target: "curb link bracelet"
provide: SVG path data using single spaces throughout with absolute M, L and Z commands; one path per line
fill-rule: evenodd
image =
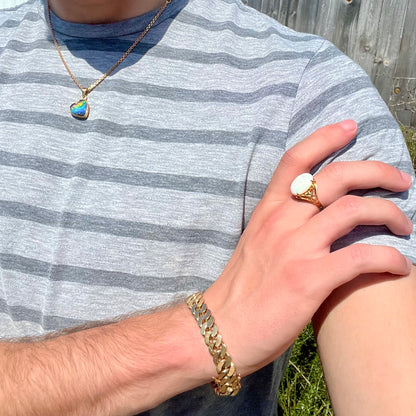
M 229 353 L 226 350 L 226 346 L 222 340 L 222 336 L 219 333 L 213 317 L 205 302 L 201 293 L 197 292 L 187 298 L 187 304 L 199 327 L 202 335 L 215 364 L 218 376 L 213 378 L 211 384 L 216 394 L 220 396 L 235 396 L 241 388 L 241 376 L 237 371 Z

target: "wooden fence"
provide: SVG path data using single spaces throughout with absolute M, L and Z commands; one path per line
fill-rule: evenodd
M 299 31 L 318 34 L 331 41 L 340 49 L 362 66 L 369 75 L 383 98 L 398 121 L 406 126 L 416 127 L 416 0 L 244 0 L 245 3 L 273 17 L 285 25 Z

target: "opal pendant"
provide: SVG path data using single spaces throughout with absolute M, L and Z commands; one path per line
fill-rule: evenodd
M 90 109 L 89 105 L 86 99 L 82 98 L 70 106 L 70 111 L 72 116 L 78 119 L 82 119 L 83 120 L 87 119 L 89 115 Z

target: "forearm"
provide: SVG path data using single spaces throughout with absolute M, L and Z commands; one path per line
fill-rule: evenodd
M 337 416 L 348 415 L 367 415 L 394 416 L 399 414 L 404 416 L 416 414 L 416 399 L 414 385 L 414 374 L 416 374 L 416 267 L 413 267 L 412 272 L 408 277 L 393 279 L 389 276 L 362 276 L 334 292 L 316 315 L 314 322 L 318 334 L 317 338 L 326 379 L 332 403 Z
M 0 367 L 2 375 L 0 406 L 3 416 L 61 415 L 122 416 L 133 415 L 150 408 L 175 395 L 205 383 L 215 374 L 215 369 L 194 321 L 186 306 L 183 304 L 151 314 L 127 319 L 116 323 L 81 331 L 40 342 L 0 343 Z
M 402 236 L 411 234 L 411 224 L 397 206 L 381 198 L 362 198 L 345 194 L 352 189 L 371 189 L 379 187 L 395 192 L 409 190 L 411 179 L 393 167 L 373 161 L 341 162 L 324 167 L 313 179 L 319 184 L 319 200 L 326 208 L 318 213 L 315 205 L 301 203 L 289 195 L 292 180 L 350 142 L 356 134 L 356 123 L 347 122 L 322 128 L 284 154 L 262 199 L 253 213 L 247 226 L 224 270 L 204 295 L 238 371 L 243 376 L 255 371 L 279 356 L 293 341 L 322 303 L 334 289 L 362 274 L 387 272 L 396 275 L 407 275 L 412 265 L 394 248 L 359 244 L 329 252 L 332 243 L 359 225 L 386 225 L 392 233 Z M 184 391 L 208 382 L 216 373 L 211 357 L 191 314 L 184 304 L 167 310 L 33 344 L 0 344 L 0 369 L 2 376 L 0 406 L 3 415 L 121 416 L 134 415 Z M 333 331 L 329 330 L 323 337 L 325 346 Z M 347 349 L 345 355 L 349 358 L 354 355 Z M 407 310 L 414 316 L 414 307 Z

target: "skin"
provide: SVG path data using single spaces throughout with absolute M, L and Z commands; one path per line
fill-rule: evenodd
M 333 152 L 349 143 L 357 133 L 357 125 L 352 121 L 320 129 L 288 151 L 281 160 L 267 190 L 224 271 L 204 295 L 235 364 L 243 376 L 255 371 L 282 354 L 308 322 L 313 319 L 331 398 L 337 415 L 416 415 L 416 396 L 412 390 L 416 368 L 416 328 L 414 321 L 416 310 L 416 271 L 408 260 L 393 248 L 357 244 L 332 253 L 329 249 L 332 242 L 358 225 L 385 224 L 395 235 L 408 235 L 413 227 L 405 215 L 390 202 L 380 199 L 345 196 L 349 190 L 380 187 L 393 191 L 405 191 L 411 186 L 411 179 L 393 167 L 377 162 L 332 163 L 316 175 L 320 200 L 326 208 L 321 212 L 312 205 L 294 200 L 289 193 L 290 182 L 299 174 L 307 171 Z M 4 416 L 58 415 L 67 416 L 129 416 L 151 408 L 177 394 L 209 382 L 216 372 L 198 328 L 186 305 L 182 303 L 159 311 L 91 328 L 78 328 L 65 334 L 57 333 L 44 340 L 30 339 L 0 342 L 0 407 Z M 160 6 L 156 1 L 73 0 L 49 0 L 53 11 L 65 20 L 83 23 L 105 23 L 118 21 L 142 14 Z
M 235 251 L 223 273 L 206 293 L 205 297 L 221 330 L 233 335 L 225 338 L 228 346 L 242 361 L 235 364 L 238 368 L 251 367 L 257 352 L 257 361 L 253 370 L 279 356 L 291 343 L 334 289 L 346 283 L 361 273 L 390 271 L 399 274 L 408 274 L 412 266 L 393 248 L 356 244 L 330 254 L 331 243 L 351 231 L 358 223 L 367 225 L 386 224 L 394 234 L 405 235 L 411 232 L 412 224 L 391 202 L 373 198 L 362 198 L 344 195 L 351 189 L 374 187 L 376 181 L 383 188 L 402 190 L 410 185 L 410 177 L 403 178 L 395 168 L 376 162 L 363 162 L 333 163 L 315 176 L 319 190 L 321 203 L 327 208 L 320 212 L 315 206 L 294 200 L 290 194 L 290 181 L 299 174 L 309 170 L 326 156 L 347 143 L 356 134 L 356 124 L 352 123 L 355 129 L 345 132 L 337 125 L 321 129 L 287 152 L 280 162 L 265 194 L 255 211 Z M 234 323 L 243 321 L 250 329 L 258 347 L 251 351 L 237 334 L 243 329 Z M 276 352 L 273 336 L 280 339 L 284 333 L 287 340 Z M 275 314 L 276 320 L 264 319 Z M 334 182 L 335 171 L 339 180 Z M 231 342 L 234 338 L 238 341 L 235 345 Z
M 401 415 L 414 414 L 416 398 L 411 392 L 416 366 L 416 330 L 413 320 L 416 309 L 415 267 L 396 250 L 390 247 L 355 245 L 330 253 L 331 242 L 358 225 L 385 224 L 397 235 L 408 235 L 413 227 L 404 214 L 391 202 L 381 199 L 344 196 L 349 189 L 380 187 L 393 191 L 404 191 L 410 187 L 410 178 L 393 167 L 377 162 L 347 162 L 325 167 L 316 177 L 320 190 L 320 199 L 326 208 L 320 212 L 315 206 L 294 200 L 288 192 L 291 180 L 349 142 L 356 135 L 356 124 L 352 121 L 322 128 L 289 150 L 281 160 L 263 198 L 256 209 L 232 257 L 221 275 L 204 295 L 238 370 L 244 376 L 260 368 L 283 353 L 314 315 L 330 391 L 337 415 L 395 415 L 399 405 Z M 161 311 L 63 335 L 58 333 L 48 340 L 24 340 L 0 343 L 0 370 L 3 376 L 0 391 L 0 406 L 3 415 L 91 415 L 128 416 L 149 409 L 177 394 L 208 382 L 217 373 L 197 326 L 186 305 L 182 303 Z M 339 180 L 332 181 L 335 173 Z
M 54 0 L 49 0 L 49 4 L 54 13 L 64 20 L 71 22 L 90 24 L 100 24 L 117 22 L 141 15 L 158 8 L 165 2 L 158 0 L 120 0 L 116 1 L 112 0 L 74 0 L 70 1 Z

